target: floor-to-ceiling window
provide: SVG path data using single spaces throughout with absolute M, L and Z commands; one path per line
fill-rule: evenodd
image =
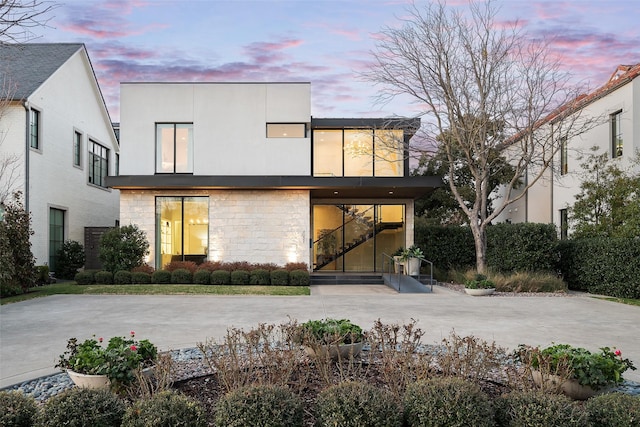
M 57 265 L 57 254 L 64 242 L 64 236 L 65 232 L 64 227 L 64 221 L 65 211 L 60 209 L 50 208 L 49 221 L 49 269 L 55 273 Z
M 384 260 L 383 254 L 392 254 L 397 248 L 404 246 L 405 236 L 404 205 L 354 204 L 316 204 L 313 208 L 313 227 L 314 231 L 313 260 L 314 270 L 327 271 L 382 271 Z
M 209 197 L 156 197 L 156 267 L 161 268 L 173 261 L 193 261 L 199 263 L 205 260 L 208 253 L 208 247 L 209 235 L 208 231 L 209 215 Z

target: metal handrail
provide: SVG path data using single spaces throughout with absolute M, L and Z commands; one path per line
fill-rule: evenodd
M 385 253 L 382 253 L 383 259 L 383 271 L 385 271 L 385 260 L 388 259 L 389 265 L 389 277 L 391 282 L 393 283 L 392 278 L 396 277 L 396 281 L 398 286 L 398 292 L 402 291 L 401 290 L 402 278 L 405 274 L 404 275 L 404 271 L 400 272 L 395 272 L 395 259 L 391 256 Z M 419 257 L 412 257 L 420 260 L 420 265 L 418 271 L 417 279 L 420 283 L 421 281 L 422 274 L 420 273 L 422 262 L 428 263 L 430 268 L 429 278 L 429 282 L 430 290 L 433 291 L 433 263 L 425 258 Z M 403 263 L 403 270 L 405 268 Z

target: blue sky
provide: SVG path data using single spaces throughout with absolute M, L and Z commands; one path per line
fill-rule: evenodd
M 385 26 L 398 26 L 410 2 L 402 0 L 106 0 L 61 0 L 61 5 L 54 12 L 48 28 L 34 30 L 38 37 L 34 42 L 85 42 L 113 121 L 119 121 L 119 82 L 128 81 L 310 81 L 312 89 L 312 113 L 314 117 L 382 117 L 390 115 L 415 115 L 415 106 L 399 101 L 384 105 L 374 105 L 375 88 L 358 80 L 357 73 L 367 69 L 378 32 Z M 576 81 L 588 82 L 592 88 L 603 85 L 618 65 L 640 63 L 640 3 L 636 0 L 504 0 L 496 2 L 501 8 L 497 19 L 507 21 L 519 19 L 524 27 L 535 35 L 554 36 L 553 51 L 562 58 L 563 65 L 575 75 Z M 449 4 L 465 4 L 465 0 L 453 0 Z M 426 1 L 416 0 L 418 7 Z

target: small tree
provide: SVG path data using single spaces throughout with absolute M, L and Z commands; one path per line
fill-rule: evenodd
M 135 225 L 129 225 L 122 227 L 116 227 L 103 234 L 100 241 L 99 257 L 102 262 L 105 269 L 114 273 L 120 270 L 124 270 L 128 271 L 133 268 L 144 264 L 144 258 L 149 252 L 149 244 L 146 238 L 146 234 Z
M 5 205 L 4 221 L 0 221 L 0 263 L 0 276 L 2 280 L 0 284 L 3 288 L 14 288 L 18 287 L 24 292 L 35 284 L 35 259 L 31 251 L 30 237 L 33 233 L 30 214 L 26 212 L 21 201 L 21 192 L 15 192 L 12 201 Z
M 57 254 L 56 267 L 56 277 L 63 279 L 73 279 L 77 273 L 79 269 L 83 267 L 85 262 L 85 253 L 84 248 L 78 241 L 66 240 L 63 244 Z

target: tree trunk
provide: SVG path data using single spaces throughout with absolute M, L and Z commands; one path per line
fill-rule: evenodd
M 474 239 L 476 258 L 476 269 L 478 274 L 486 274 L 487 265 L 486 254 L 487 247 L 486 228 L 481 226 L 480 224 L 475 224 L 471 223 L 471 228 Z

